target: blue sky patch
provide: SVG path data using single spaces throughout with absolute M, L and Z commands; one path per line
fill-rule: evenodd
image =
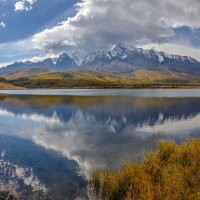
M 41 31 L 46 28 L 54 27 L 59 21 L 66 20 L 69 16 L 73 16 L 75 12 L 75 9 L 73 5 L 78 2 L 75 0 L 39 0 L 35 2 L 32 9 L 28 11 L 24 10 L 25 11 L 15 11 L 15 5 L 16 1 L 9 0 L 11 1 L 0 0 L 0 22 L 4 23 L 6 27 L 0 27 L 0 43 L 3 43 L 11 41 L 19 40 L 30 37 L 34 34 Z

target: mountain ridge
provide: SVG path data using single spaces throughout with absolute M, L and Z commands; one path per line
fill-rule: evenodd
M 9 74 L 15 73 L 21 70 L 31 68 L 47 68 L 50 70 L 57 72 L 63 72 L 69 70 L 89 70 L 114 74 L 119 75 L 123 75 L 133 73 L 136 69 L 143 68 L 154 71 L 164 69 L 178 73 L 196 74 L 194 75 L 200 74 L 200 62 L 188 56 L 182 56 L 170 54 L 163 52 L 156 51 L 152 49 L 148 50 L 131 46 L 126 45 L 119 43 L 112 48 L 108 50 L 96 51 L 90 52 L 82 58 L 78 54 L 80 53 L 67 52 L 61 53 L 58 57 L 50 58 L 46 58 L 37 62 L 28 61 L 24 62 L 20 61 L 4 67 L 0 69 L 0 76 L 5 76 Z

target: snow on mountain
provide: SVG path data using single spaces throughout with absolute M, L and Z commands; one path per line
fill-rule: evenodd
M 189 73 L 200 73 L 200 62 L 190 57 L 186 56 L 181 56 L 168 54 L 163 52 L 159 52 L 152 49 L 148 50 L 143 49 L 130 46 L 120 43 L 112 48 L 112 49 L 105 51 L 106 50 L 89 53 L 83 61 L 81 67 L 97 71 L 118 74 L 123 74 L 130 73 L 139 68 L 145 68 L 149 70 L 156 70 L 164 68 L 171 71 Z
M 110 49 L 106 50 L 98 51 L 94 51 L 87 54 L 86 56 L 84 52 L 65 52 L 58 56 L 39 60 L 35 62 L 31 61 L 33 60 L 22 62 L 16 62 L 0 69 L 0 74 L 6 74 L 13 73 L 20 70 L 33 67 L 45 67 L 50 69 L 54 71 L 60 71 L 73 70 L 78 68 L 85 69 L 89 69 L 99 71 L 116 73 L 116 74 L 124 72 L 129 73 L 140 67 L 145 68 L 151 70 L 156 70 L 162 68 L 178 72 L 195 73 L 200 73 L 200 62 L 199 62 L 192 58 L 187 56 L 172 55 L 164 52 L 159 52 L 152 49 L 148 50 L 131 46 L 125 44 L 119 43 Z
M 98 51 L 90 53 L 87 55 L 83 62 L 83 64 L 88 64 L 94 62 L 95 62 L 96 59 L 101 59 L 102 61 L 109 60 L 117 59 L 121 60 L 125 60 L 129 58 L 129 60 L 136 58 L 138 56 L 142 56 L 149 60 L 153 60 L 158 62 L 161 63 L 165 61 L 167 59 L 172 59 L 178 61 L 186 61 L 193 62 L 193 63 L 197 62 L 196 60 L 190 57 L 186 56 L 181 56 L 168 54 L 163 52 L 159 52 L 152 49 L 151 50 L 147 50 L 126 45 L 120 43 L 110 50 L 106 51 Z
M 24 64 L 31 65 L 39 62 L 47 64 L 52 63 L 50 64 L 56 65 L 63 62 L 66 63 L 74 63 L 78 66 L 79 66 L 91 63 L 98 59 L 99 61 L 102 60 L 107 60 L 105 61 L 116 59 L 124 60 L 131 57 L 133 58 L 137 56 L 143 56 L 150 60 L 152 59 L 156 60 L 160 63 L 164 62 L 166 58 L 173 59 L 179 61 L 184 61 L 197 62 L 196 60 L 190 57 L 186 56 L 173 55 L 165 53 L 166 52 L 159 52 L 152 49 L 148 50 L 140 48 L 137 48 L 133 46 L 125 45 L 121 43 L 117 44 L 113 48 L 109 50 L 95 51 L 91 52 L 86 55 L 84 53 L 76 51 L 77 52 L 71 52 L 65 53 L 65 52 L 60 55 L 56 57 L 52 57 L 39 60 L 37 62 L 29 61 L 25 61 L 27 62 L 19 61 L 12 64 L 18 64 L 22 63 Z
M 74 61 L 77 65 L 78 66 L 80 66 L 82 63 L 86 55 L 86 53 L 84 52 L 79 51 L 76 51 L 72 52 L 68 52 L 68 54 Z

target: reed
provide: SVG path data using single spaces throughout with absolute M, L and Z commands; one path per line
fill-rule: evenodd
M 174 142 L 164 142 L 160 143 L 155 151 L 149 152 L 146 154 L 141 162 L 126 163 L 121 169 L 114 171 L 108 170 L 102 171 L 96 170 L 91 176 L 90 184 L 93 192 L 95 193 L 97 199 L 116 200 L 200 200 L 200 139 L 193 139 L 177 146 Z

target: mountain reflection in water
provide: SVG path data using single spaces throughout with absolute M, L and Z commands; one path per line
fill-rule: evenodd
M 176 97 L 172 98 L 166 98 L 123 96 L 50 96 L 18 95 L 0 95 L 0 143 L 1 163 L 17 176 L 13 181 L 17 188 L 26 199 L 37 199 L 37 195 L 41 195 L 45 198 L 55 197 L 55 199 L 75 199 L 79 197 L 87 199 L 86 189 L 87 185 L 87 181 L 92 170 L 99 168 L 119 168 L 125 161 L 139 159 L 147 149 L 154 148 L 156 144 L 159 140 L 166 139 L 176 140 L 178 142 L 191 137 L 198 137 L 200 128 L 200 98 L 180 98 Z M 9 178 L 4 173 L 0 163 L 0 169 L 2 182 Z

